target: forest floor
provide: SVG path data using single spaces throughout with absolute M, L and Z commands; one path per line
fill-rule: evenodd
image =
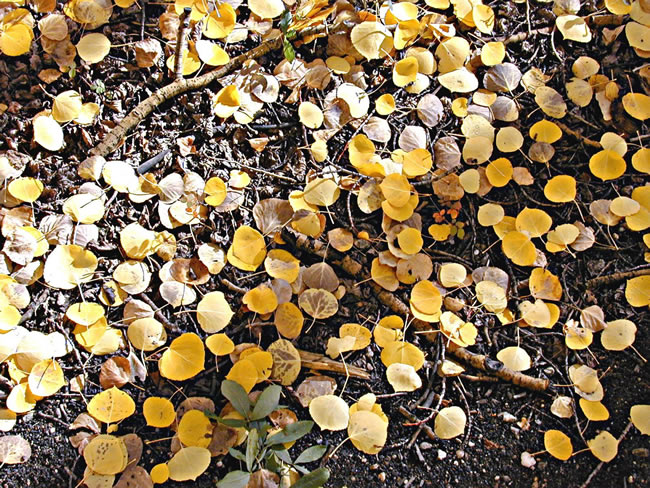
M 521 344 L 534 360 L 527 374 L 550 379 L 552 385 L 566 385 L 568 365 L 584 363 L 598 369 L 610 420 L 591 423 L 578 414 L 564 419 L 551 414 L 550 406 L 559 393 L 576 397 L 572 388 L 553 387 L 538 393 L 492 378 L 476 378 L 483 373 L 468 367 L 465 376 L 447 378 L 444 399 L 469 413 L 464 434 L 449 440 L 433 439 L 409 423 L 399 408 L 410 410 L 421 420 L 430 412 L 416 409 L 430 391 L 441 392 L 442 379 L 435 372 L 441 341 L 431 343 L 410 332 L 407 337 L 425 353 L 427 361 L 420 373 L 425 387 L 410 393 L 395 394 L 387 380 L 377 344 L 347 356 L 346 362 L 369 372 L 370 380 L 349 379 L 343 397 L 351 402 L 367 392 L 374 393 L 390 421 L 386 446 L 376 455 L 366 455 L 347 442 L 324 465 L 332 472 L 327 487 L 581 487 L 648 486 L 650 482 L 650 451 L 647 438 L 634 428 L 628 430 L 612 462 L 603 463 L 586 451 L 564 462 L 542 453 L 533 467 L 522 467 L 521 453 L 544 451 L 543 433 L 553 428 L 567 433 L 578 451 L 603 428 L 618 438 L 628 425 L 630 406 L 650 402 L 650 369 L 646 361 L 650 351 L 649 307 L 632 308 L 624 297 L 625 279 L 587 288 L 588 279 L 646 268 L 642 233 L 631 232 L 621 224 L 606 229 L 589 215 L 589 201 L 631 194 L 632 188 L 648 183 L 647 176 L 630 170 L 613 182 L 600 182 L 589 174 L 588 163 L 595 149 L 567 133 L 556 144 L 552 167 L 577 178 L 579 203 L 553 204 L 543 200 L 543 185 L 549 174 L 544 166 L 521 157 L 517 164 L 527 167 L 536 179 L 532 186 L 495 188 L 486 196 L 465 194 L 455 221 L 464 223 L 465 236 L 437 242 L 425 235 L 425 246 L 435 265 L 453 260 L 471 269 L 490 264 L 509 273 L 514 295 L 523 298 L 530 268 L 513 265 L 503 254 L 492 229 L 477 224 L 476 209 L 489 201 L 502 204 L 512 216 L 528 205 L 544 209 L 557 224 L 582 220 L 596 229 L 596 245 L 585 252 L 549 254 L 547 269 L 559 277 L 562 285 L 561 323 L 591 304 L 600 306 L 608 320 L 628 318 L 638 326 L 634 347 L 617 353 L 603 349 L 597 339 L 588 351 L 567 349 L 560 324 L 550 331 L 495 323 L 495 318 L 479 313 L 473 318 L 479 333 L 472 351 L 495 358 L 501 348 Z M 217 175 L 226 178 L 230 170 L 244 170 L 253 179 L 238 210 L 210 215 L 211 224 L 174 230 L 179 247 L 178 256 L 191 257 L 193 242 L 212 242 L 227 248 L 236 227 L 253 222 L 250 210 L 260 199 L 288 197 L 291 191 L 303 189 L 305 178 L 322 170 L 305 149 L 311 142 L 298 120 L 297 104 L 270 103 L 249 127 L 211 115 L 211 97 L 219 88 L 191 91 L 158 106 L 108 159 L 120 159 L 135 167 L 165 150 L 172 149 L 151 171 L 159 179 L 170 173 L 194 171 L 206 178 Z M 0 57 L 0 102 L 22 106 L 1 114 L 0 151 L 15 149 L 32 157 L 23 174 L 43 181 L 46 190 L 35 206 L 37 218 L 59 211 L 60 204 L 83 183 L 76 170 L 107 128 L 68 126 L 65 149 L 52 153 L 32 142 L 31 118 L 49 103 L 49 95 L 72 89 L 103 107 L 104 121 L 118 121 L 146 97 L 169 80 L 165 67 L 137 69 L 131 49 L 117 47 L 101 63 L 79 68 L 74 78 L 66 75 L 46 86 L 35 75 L 48 64 L 35 50 L 31 57 Z M 9 434 L 23 436 L 32 446 L 31 460 L 23 464 L 0 466 L 0 487 L 77 487 L 83 477 L 85 462 L 70 442 L 69 425 L 86 409 L 88 400 L 101 390 L 97 377 L 106 356 L 94 356 L 82 349 L 59 360 L 68 379 L 84 372 L 88 380 L 81 395 L 65 387 L 59 393 L 39 401 L 33 411 L 21 416 Z M 564 41 L 559 33 L 536 32 L 553 24 L 552 4 L 495 2 L 495 31 L 481 40 L 503 39 L 522 32 L 521 40 L 507 45 L 508 61 L 516 63 L 522 74 L 535 67 L 553 78 L 547 83 L 562 92 L 578 56 L 589 56 L 601 62 L 601 70 L 627 91 L 628 81 L 642 91 L 637 68 L 643 64 L 622 37 L 608 45 L 602 39 L 603 26 L 593 24 L 594 40 L 586 44 Z M 346 292 L 334 317 L 318 322 L 294 341 L 297 348 L 323 354 L 327 341 L 344 322 L 371 323 L 391 312 L 376 298 L 370 287 L 339 271 Z M 118 232 L 128 223 L 136 221 L 153 230 L 163 230 L 154 207 L 150 203 L 135 204 L 119 193 L 100 222 L 99 242 L 89 246 L 101 259 L 98 272 L 106 273 L 122 260 Z M 34 311 L 23 327 L 48 333 L 69 327 L 62 319 L 69 305 L 80 300 L 80 290 L 56 290 L 39 281 L 30 288 Z M 371 61 L 365 69 L 376 96 L 392 92 L 403 112 L 389 119 L 394 139 L 406 125 L 418 123 L 413 109 L 421 95 L 408 95 L 391 85 L 391 65 Z M 596 102 L 584 108 L 572 106 L 562 123 L 594 141 L 606 130 L 624 134 L 626 120 L 617 104 L 615 121 L 605 122 Z M 329 209 L 328 226 L 366 232 L 373 237 L 381 236 L 381 211 L 367 216 L 345 194 Z M 228 265 L 204 287 L 204 291 L 223 290 L 235 311 L 241 306 L 241 294 L 220 284 L 222 278 L 247 290 L 265 281 L 266 276 L 247 274 Z M 140 8 L 118 12 L 102 29 L 116 44 L 141 39 Z M 170 396 L 175 388 L 154 375 L 143 382 L 122 387 L 134 398 L 138 413 L 146 396 Z M 216 397 L 226 369 L 182 383 L 183 395 Z M 443 89 L 437 92 L 447 107 L 439 125 L 427 131 L 431 143 L 444 136 L 459 134 L 462 121 L 449 110 L 453 96 Z M 354 173 L 347 159 L 347 143 L 358 132 L 346 125 L 327 142 L 331 159 Z M 167 482 L 165 486 L 210 487 L 238 462 L 228 456 L 215 463 L 194 483 Z M 522 90 L 518 99 L 520 119 L 512 124 L 526 134 L 531 125 L 542 117 L 532 95 Z M 345 253 L 367 268 L 384 246 L 380 241 L 355 240 L 355 247 Z M 120 423 L 120 433 L 135 432 L 146 441 L 164 437 L 137 414 Z M 424 230 L 433 222 L 433 214 L 443 208 L 427 186 L 418 186 Z M 141 464 L 147 468 L 169 459 L 169 441 L 146 443 Z M 345 432 L 326 432 L 316 428 L 297 444 L 335 446 L 346 438 Z M 252 314 L 237 314 L 231 336 L 235 343 L 258 342 L 259 337 L 246 327 L 234 328 L 251 320 Z M 168 306 L 160 311 L 181 332 L 198 332 L 190 314 L 176 314 Z M 159 4 L 147 4 L 144 36 L 158 36 L 158 16 L 165 10 Z M 297 55 L 308 60 L 325 56 L 322 41 L 297 48 Z M 290 393 L 282 400 L 303 420 L 310 415 Z M 83 285 L 83 297 L 96 301 L 102 284 L 100 280 Z M 278 50 L 257 61 L 270 71 L 283 59 Z M 178 139 L 193 135 L 192 154 L 180 153 Z M 256 45 L 252 39 L 228 49 L 231 57 Z M 261 153 L 251 147 L 249 139 L 268 137 L 268 145 Z M 291 250 L 306 266 L 320 259 L 295 249 Z M 148 295 L 161 307 L 155 278 Z M 409 288 L 402 286 L 394 293 L 408 304 Z M 585 2 L 581 16 L 597 11 L 592 2 Z M 118 323 L 122 312 L 112 308 L 107 318 Z M 277 336 L 264 331 L 261 341 L 264 347 Z M 633 121 L 640 134 L 647 128 L 642 122 Z M 345 379 L 338 375 L 339 390 Z

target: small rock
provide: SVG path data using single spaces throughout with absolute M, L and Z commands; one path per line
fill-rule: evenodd
M 475 447 L 475 443 L 473 441 L 469 441 L 468 444 L 469 447 Z
M 369 469 L 374 471 L 375 470 L 379 469 L 379 464 L 374 464 L 372 465 L 371 465 Z
M 424 450 L 428 450 L 432 448 L 434 446 L 430 443 L 426 442 L 421 442 L 420 445 L 420 449 L 424 451 Z
M 465 452 L 462 450 L 457 450 L 456 453 L 456 457 L 459 459 L 463 459 L 465 456 Z
M 501 412 L 499 415 L 504 422 L 508 423 L 512 423 L 516 421 L 517 419 L 516 417 L 508 412 Z
M 437 454 L 438 461 L 439 460 L 443 460 L 447 457 L 447 453 L 445 451 L 438 449 Z
M 536 464 L 537 463 L 535 459 L 529 452 L 525 451 L 521 453 L 521 465 L 527 468 L 533 469 Z
M 382 483 L 385 482 L 386 478 L 386 476 L 385 472 L 382 472 L 378 474 L 378 478 Z

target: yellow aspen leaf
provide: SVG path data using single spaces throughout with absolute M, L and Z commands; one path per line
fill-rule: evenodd
M 197 320 L 204 331 L 210 333 L 215 333 L 224 329 L 230 322 L 234 314 L 230 306 L 223 293 L 218 291 L 206 293 L 197 306 Z
M 43 115 L 39 115 L 34 119 L 33 124 L 34 140 L 44 148 L 50 151 L 58 151 L 63 147 L 64 141 L 63 131 L 61 127 L 51 116 Z
M 412 178 L 426 174 L 432 169 L 433 161 L 431 154 L 428 150 L 421 148 L 416 148 L 406 153 L 403 158 L 402 163 L 402 168 L 404 175 L 408 178 Z
M 17 414 L 25 413 L 35 409 L 36 403 L 40 398 L 32 393 L 27 382 L 21 383 L 14 386 L 6 400 L 6 405 L 8 409 Z
M 574 350 L 583 350 L 590 346 L 593 340 L 593 333 L 590 329 L 568 325 L 565 328 L 565 342 L 568 348 Z
M 527 235 L 517 231 L 512 231 L 507 233 L 502 240 L 502 247 L 504 254 L 516 264 L 520 266 L 531 266 L 535 263 L 537 256 L 536 248 Z
M 544 433 L 544 444 L 545 448 L 549 454 L 558 459 L 565 461 L 571 457 L 573 453 L 573 447 L 571 441 L 567 435 L 558 430 L 549 430 Z
M 267 380 L 271 375 L 273 364 L 273 355 L 266 351 L 257 351 L 249 354 L 245 354 L 246 350 L 240 357 L 242 359 L 246 359 L 252 362 L 257 373 L 257 383 Z
M 52 359 L 45 359 L 35 364 L 29 374 L 28 381 L 30 389 L 32 393 L 41 397 L 45 397 L 53 395 L 65 385 L 66 381 L 62 368 L 56 360 Z
M 225 182 L 221 178 L 217 177 L 213 177 L 207 180 L 204 188 L 204 192 L 206 196 L 204 200 L 208 205 L 216 207 L 220 205 L 225 201 L 227 194 L 227 187 Z
M 498 158 L 487 165 L 486 170 L 486 176 L 491 185 L 498 187 L 504 187 L 512 178 L 514 170 L 510 161 L 506 158 Z
M 216 5 L 215 9 L 204 19 L 203 32 L 205 36 L 211 39 L 221 39 L 225 38 L 234 30 L 236 23 L 236 12 L 230 4 L 224 2 Z
M 159 463 L 151 468 L 150 475 L 151 479 L 154 484 L 162 484 L 166 482 L 169 478 L 169 469 L 167 463 Z
M 434 420 L 434 430 L 437 436 L 442 439 L 451 439 L 460 435 L 465 431 L 466 422 L 467 420 L 466 415 L 462 408 L 455 406 L 442 408 Z
M 262 284 L 248 291 L 241 300 L 251 311 L 264 315 L 273 312 L 277 308 L 278 304 L 277 296 L 271 287 Z
M 135 411 L 135 403 L 129 394 L 120 390 L 115 387 L 113 387 L 94 396 L 87 405 L 88 413 L 98 420 L 105 423 L 115 423 L 131 416 Z
M 615 179 L 623 175 L 626 169 L 626 163 L 622 156 L 611 150 L 602 150 L 592 156 L 589 162 L 589 168 L 593 175 L 604 181 L 607 181 Z
M 80 302 L 69 306 L 66 312 L 66 317 L 77 324 L 85 326 L 89 326 L 96 322 L 104 316 L 105 311 L 101 304 L 90 302 Z
M 650 174 L 650 148 L 641 148 L 633 155 L 631 159 L 632 165 L 636 170 L 643 173 Z
M 399 341 L 396 341 L 388 344 L 383 350 L 381 354 L 382 363 L 387 367 L 395 363 L 407 364 L 412 366 L 417 371 L 422 368 L 424 361 L 424 355 L 422 351 L 411 343 Z
M 517 216 L 515 222 L 515 229 L 520 232 L 526 232 L 531 238 L 540 237 L 547 233 L 550 229 L 552 225 L 552 219 L 546 212 L 540 209 L 525 207 Z
M 397 234 L 397 239 L 401 250 L 408 255 L 415 255 L 421 251 L 423 244 L 423 239 L 419 230 L 411 227 L 407 227 Z
M 195 43 L 195 48 L 198 56 L 201 61 L 209 66 L 222 66 L 228 64 L 230 58 L 227 52 L 218 44 L 202 39 Z M 229 4 L 220 4 L 224 6 Z
M 525 371 L 531 367 L 531 359 L 527 352 L 523 348 L 515 346 L 511 346 L 500 350 L 497 354 L 497 359 L 503 363 L 506 367 L 515 371 Z
M 152 351 L 165 344 L 167 337 L 163 324 L 152 317 L 144 317 L 146 318 L 136 319 L 128 326 L 127 335 L 130 342 L 135 348 L 147 352 Z
M 94 64 L 102 61 L 109 53 L 111 46 L 110 40 L 103 33 L 91 33 L 84 35 L 76 46 L 77 52 L 82 59 L 90 64 Z
M 385 348 L 390 342 L 400 341 L 402 337 L 402 332 L 398 329 L 393 329 L 385 327 L 379 325 L 373 329 L 373 336 L 375 343 L 381 348 Z
M 285 11 L 285 6 L 282 0 L 248 0 L 248 6 L 251 11 L 262 19 L 273 19 L 280 16 Z
M 574 200 L 576 195 L 576 180 L 572 177 L 568 175 L 559 175 L 549 179 L 544 188 L 544 196 L 550 201 L 556 203 L 566 203 Z
M 375 106 L 376 110 L 379 115 L 389 115 L 395 110 L 396 106 L 394 98 L 391 94 L 384 94 L 379 97 L 375 102 Z M 374 148 L 373 151 L 374 154 Z
M 57 122 L 62 123 L 70 122 L 75 119 L 80 115 L 82 107 L 82 99 L 80 94 L 73 90 L 67 90 L 56 96 L 53 102 L 52 109 L 52 116 Z
M 650 305 L 650 276 L 646 275 L 629 279 L 626 283 L 625 294 L 626 299 L 629 304 L 634 307 L 641 307 Z
M 587 24 L 583 18 L 575 15 L 561 15 L 556 18 L 556 26 L 563 36 L 564 39 L 582 43 L 589 43 L 593 37 Z
M 547 120 L 542 120 L 532 125 L 529 131 L 530 137 L 537 142 L 539 142 L 551 144 L 559 140 L 562 136 L 562 130 L 554 123 Z
M 189 446 L 180 449 L 167 464 L 169 473 L 169 479 L 176 481 L 184 481 L 195 480 L 206 471 L 210 464 L 211 460 L 211 454 L 209 450 L 203 447 Z
M 298 109 L 299 118 L 301 123 L 307 127 L 311 129 L 316 129 L 320 128 L 323 122 L 324 118 L 323 113 L 319 107 L 313 103 L 308 101 L 303 101 L 300 105 Z
M 127 467 L 128 459 L 128 453 L 126 445 L 122 439 L 111 435 L 102 434 L 93 438 L 84 449 L 83 455 L 87 465 L 93 472 L 102 475 L 112 475 L 120 473 Z
M 467 277 L 467 271 L 464 266 L 458 263 L 446 263 L 441 265 L 439 270 L 438 277 L 439 280 L 442 285 L 447 288 L 453 288 L 463 286 Z
M 587 441 L 587 445 L 595 457 L 604 462 L 609 462 L 615 458 L 618 453 L 618 441 L 612 434 L 607 431 L 603 431 L 593 439 Z
M 350 414 L 348 427 L 348 436 L 355 447 L 364 453 L 372 455 L 377 454 L 383 447 L 387 439 L 387 435 L 388 423 L 383 421 L 382 418 L 371 411 L 360 410 Z
M 340 195 L 340 190 L 337 184 L 332 179 L 326 178 L 315 178 L 306 185 L 303 197 L 307 203 L 318 206 L 331 206 L 336 202 Z
M 418 73 L 418 61 L 416 57 L 412 56 L 408 56 L 397 62 L 393 67 L 392 78 L 394 84 L 399 87 L 403 87 L 415 81 Z
M 248 394 L 258 381 L 258 376 L 257 371 L 253 362 L 247 359 L 241 359 L 234 364 L 229 372 L 225 377 L 229 380 L 234 381 L 240 385 Z
M 298 277 L 300 270 L 300 261 L 287 251 L 280 249 L 274 249 L 269 251 L 264 261 L 264 266 L 266 271 L 271 277 L 284 280 L 292 284 Z
M 338 302 L 335 296 L 327 290 L 321 289 L 308 289 L 301 293 L 298 300 L 299 306 L 309 315 L 315 319 L 319 320 L 328 318 L 334 315 L 338 310 Z
M 164 377 L 174 381 L 183 381 L 195 376 L 204 369 L 205 351 L 203 343 L 198 335 L 191 333 L 185 333 L 172 341 L 169 347 L 163 354 L 159 362 L 159 366 L 160 374 Z
M 43 184 L 40 180 L 30 177 L 21 177 L 12 181 L 7 188 L 8 192 L 16 199 L 27 203 L 33 203 L 39 198 L 44 188 Z
M 630 416 L 631 420 L 634 425 L 642 434 L 646 435 L 650 435 L 650 405 L 645 405 L 639 404 L 631 407 L 630 412 Z
M 439 289 L 429 280 L 422 280 L 415 285 L 411 291 L 410 302 L 420 311 L 426 314 L 434 314 L 440 311 L 442 304 L 442 296 Z
M 352 350 L 358 350 L 363 349 L 370 344 L 371 334 L 370 330 L 365 327 L 355 323 L 345 323 L 339 329 L 339 337 L 344 338 L 342 337 L 350 336 L 354 338 L 355 340 L 352 346 Z
M 161 428 L 170 426 L 176 418 L 175 408 L 169 399 L 160 397 L 148 397 L 143 404 L 143 412 L 147 425 L 152 427 Z
M 349 412 L 349 408 L 346 402 L 340 397 L 333 395 L 322 395 L 311 400 L 309 404 L 309 411 L 312 418 L 317 425 L 323 430 L 328 430 L 335 431 L 342 430 L 348 427 L 350 417 Z
M 207 348 L 216 356 L 222 356 L 230 354 L 235 350 L 235 346 L 233 342 L 226 334 L 222 333 L 214 334 L 206 338 L 205 343 Z
M 554 300 L 556 301 L 561 299 L 562 295 L 562 287 L 559 278 L 548 270 L 541 268 L 536 268 L 532 270 L 529 279 L 529 286 L 532 296 L 537 299 Z
M 207 448 L 211 441 L 213 427 L 209 418 L 205 415 L 203 411 L 193 409 L 186 412 L 182 417 L 179 423 L 177 432 L 180 442 L 185 446 L 194 446 Z
M 611 213 L 617 216 L 622 217 L 627 217 L 635 214 L 641 210 L 641 205 L 636 201 L 628 197 L 620 196 L 611 201 L 609 209 Z
M 650 117 L 650 97 L 644 94 L 638 93 L 629 93 L 624 95 L 622 101 L 625 111 L 631 116 L 639 120 L 644 121 Z M 627 25 L 635 23 L 631 22 Z
M 625 319 L 620 319 L 608 322 L 606 327 L 601 334 L 601 344 L 606 350 L 613 351 L 620 351 L 625 349 L 634 343 L 637 330 L 636 326 L 632 321 Z
M 583 398 L 579 398 L 579 404 L 584 414 L 589 420 L 594 421 L 603 421 L 609 419 L 610 415 L 606 407 L 599 401 L 589 401 Z
M 395 392 L 411 392 L 421 387 L 422 383 L 421 379 L 413 367 L 410 365 L 398 363 L 394 363 L 387 367 L 386 373 L 387 379 L 393 388 Z M 382 328 L 385 330 L 391 330 L 389 329 Z
M 393 45 L 393 40 L 390 31 L 381 23 L 377 21 L 365 21 L 354 26 L 350 34 L 351 42 L 357 51 L 368 60 L 377 59 L 384 57 L 389 53 Z

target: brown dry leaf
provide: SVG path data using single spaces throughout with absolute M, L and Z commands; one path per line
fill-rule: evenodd
M 120 388 L 130 381 L 131 375 L 131 367 L 128 359 L 120 356 L 116 356 L 105 361 L 101 366 L 99 378 L 102 388 L 109 389 L 114 386 Z
M 290 341 L 283 339 L 279 339 L 271 344 L 266 350 L 273 356 L 273 368 L 271 374 L 271 378 L 277 380 L 283 385 L 288 385 L 292 384 L 300 373 L 301 365 L 301 360 L 299 352 Z
M 29 442 L 19 435 L 13 435 L 0 437 L 0 463 L 9 465 L 25 463 L 30 459 L 32 452 Z
M 296 388 L 296 393 L 302 406 L 306 408 L 314 398 L 326 395 L 332 395 L 336 390 L 337 385 L 335 380 L 328 376 L 309 376 Z

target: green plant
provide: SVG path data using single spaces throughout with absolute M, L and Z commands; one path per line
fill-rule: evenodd
M 244 419 L 225 419 L 210 413 L 205 414 L 230 427 L 245 428 L 248 433 L 245 452 L 233 448 L 229 450 L 230 455 L 241 462 L 246 469 L 229 472 L 224 478 L 217 483 L 217 488 L 244 488 L 255 473 L 261 470 L 269 471 L 278 475 L 281 487 L 304 488 L 319 488 L 329 479 L 329 470 L 321 467 L 311 472 L 304 466 L 319 459 L 324 455 L 327 447 L 318 445 L 309 447 L 293 459 L 285 445 L 301 438 L 310 432 L 314 424 L 312 421 L 297 421 L 276 432 L 270 432 L 273 426 L 267 417 L 274 411 L 282 407 L 279 402 L 282 389 L 279 385 L 271 385 L 264 389 L 255 402 L 251 402 L 246 392 L 238 383 L 225 379 L 221 385 L 221 393 L 228 399 L 235 410 L 241 415 Z M 291 485 L 290 474 L 293 469 L 304 476 Z

